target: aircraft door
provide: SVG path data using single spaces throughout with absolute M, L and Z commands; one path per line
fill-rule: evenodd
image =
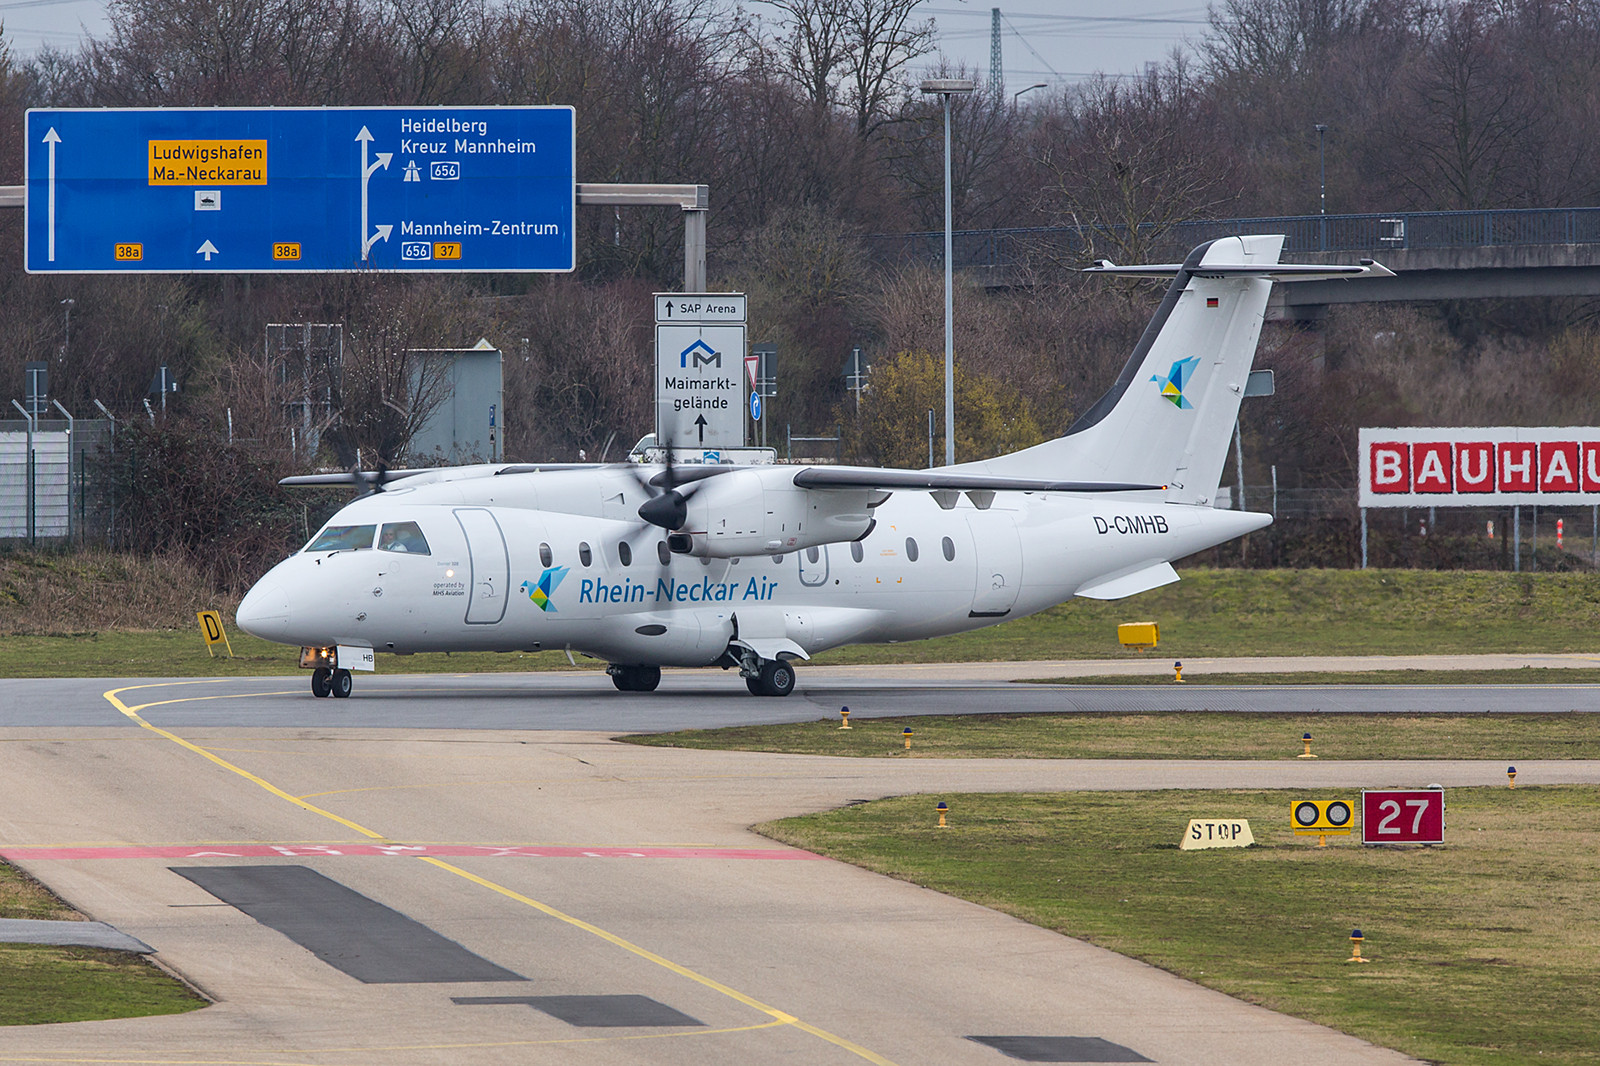
M 1013 514 L 1009 512 L 990 510 L 968 517 L 976 559 L 975 593 L 970 613 L 972 617 L 999 617 L 1008 614 L 1016 601 L 1022 575 L 1022 554 L 1020 541 Z
M 471 562 L 471 575 L 465 622 L 469 624 L 493 624 L 501 621 L 505 613 L 509 586 L 509 561 L 506 541 L 498 522 L 490 510 L 479 508 L 461 508 L 454 512 L 466 538 Z
M 821 545 L 802 549 L 795 552 L 798 563 L 800 581 L 803 586 L 817 587 L 825 584 L 829 574 L 828 545 Z

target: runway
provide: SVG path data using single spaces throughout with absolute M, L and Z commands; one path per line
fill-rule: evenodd
M 0 849 L 91 916 L 155 946 L 158 958 L 218 1001 L 186 1016 L 0 1029 L 3 1061 L 358 1064 L 489 1063 L 1003 1063 L 1017 1060 L 971 1037 L 1073 1037 L 1078 1055 L 1119 1049 L 1167 1063 L 1399 1063 L 1401 1055 L 1216 994 L 1163 972 L 960 901 L 781 846 L 748 832 L 754 822 L 907 792 L 1501 783 L 1503 766 L 1480 762 L 1356 763 L 845 759 L 643 748 L 610 741 L 612 731 L 835 715 L 840 701 L 858 700 L 857 715 L 1062 708 L 1144 690 L 1062 690 L 1000 684 L 814 679 L 790 700 L 750 698 L 735 677 L 670 675 L 657 695 L 618 695 L 601 676 L 362 677 L 352 700 L 313 700 L 302 680 L 0 682 Z M 1526 782 L 1600 781 L 1594 763 L 1519 763 Z M 1195 690 L 1167 697 L 1246 705 L 1248 690 Z M 1592 689 L 1554 685 L 1548 706 L 1593 704 Z M 1529 703 L 1481 690 L 1475 709 L 1526 709 Z M 1422 688 L 1390 705 L 1433 699 Z
M 640 732 L 803 721 L 836 717 L 841 706 L 850 706 L 856 718 L 1003 711 L 1010 713 L 1136 713 L 1166 711 L 1285 713 L 1553 713 L 1600 711 L 1600 684 L 1517 685 L 1036 685 L 970 678 L 997 672 L 995 663 L 924 668 L 801 667 L 796 691 L 787 698 L 751 697 L 733 671 L 666 671 L 657 692 L 621 694 L 599 671 L 580 673 L 356 675 L 354 696 L 346 700 L 311 700 L 305 677 L 260 677 L 214 681 L 187 679 L 0 679 L 0 724 L 14 726 L 126 727 L 130 724 L 99 695 L 110 688 L 157 691 L 163 720 L 177 727 L 499 729 Z M 1013 675 L 1061 670 L 1061 664 L 1004 664 Z

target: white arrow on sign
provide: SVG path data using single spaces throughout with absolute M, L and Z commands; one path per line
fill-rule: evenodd
M 379 240 L 387 242 L 393 225 L 379 225 L 373 235 L 368 235 L 368 184 L 372 175 L 380 168 L 388 169 L 394 153 L 377 153 L 374 163 L 368 164 L 368 146 L 375 138 L 364 124 L 355 138 L 361 144 L 362 180 L 360 206 L 362 247 L 361 259 L 366 262 L 372 245 Z
M 388 241 L 393 228 L 392 224 L 383 224 L 375 227 L 375 233 L 363 242 L 362 259 L 366 260 L 371 247 L 379 240 Z
M 62 140 L 52 125 L 42 140 L 48 145 L 48 169 L 47 196 L 48 206 L 47 210 L 48 222 L 48 261 L 53 262 L 55 258 L 56 173 L 56 147 Z
M 208 238 L 197 250 L 196 254 L 200 254 L 204 256 L 206 262 L 209 263 L 213 255 L 220 254 L 219 250 Z

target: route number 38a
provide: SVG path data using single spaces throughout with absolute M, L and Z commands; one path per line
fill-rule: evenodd
M 1364 844 L 1405 843 L 1442 843 L 1444 824 L 1444 794 L 1441 788 L 1419 790 L 1372 790 L 1362 792 L 1362 839 Z

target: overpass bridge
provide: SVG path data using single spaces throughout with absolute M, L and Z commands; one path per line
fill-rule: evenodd
M 1270 320 L 1317 321 L 1331 304 L 1552 296 L 1600 296 L 1600 208 L 1541 209 L 1300 216 L 1187 221 L 1173 226 L 1151 239 L 1155 257 L 1178 262 L 1194 246 L 1217 237 L 1269 233 L 1286 234 L 1284 259 L 1317 263 L 1351 263 L 1374 258 L 1396 272 L 1397 277 L 1306 282 L 1276 287 L 1267 313 Z M 1083 226 L 960 231 L 953 235 L 954 267 L 989 288 L 1030 286 L 1042 270 L 1081 266 L 1123 244 L 1121 227 Z M 881 262 L 939 264 L 942 253 L 943 232 L 871 235 L 865 239 L 870 252 Z

